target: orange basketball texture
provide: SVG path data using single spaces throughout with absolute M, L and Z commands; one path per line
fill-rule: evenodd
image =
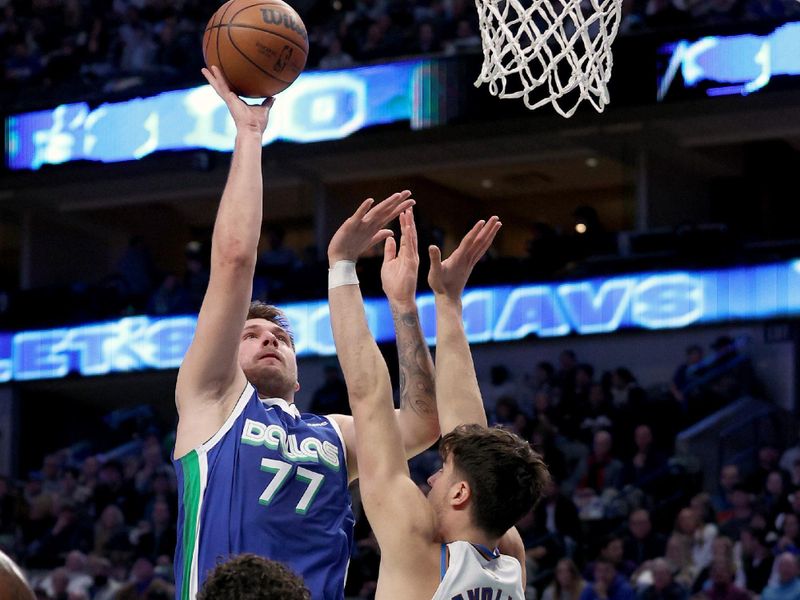
M 222 70 L 232 89 L 240 95 L 248 97 L 262 97 L 275 95 L 288 87 L 302 72 L 306 62 L 308 51 L 308 38 L 304 24 L 295 10 L 281 0 L 230 0 L 219 8 L 211 18 L 204 33 L 203 46 L 204 58 L 207 66 L 215 65 Z

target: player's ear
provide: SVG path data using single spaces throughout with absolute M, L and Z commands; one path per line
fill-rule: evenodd
M 471 490 L 468 484 L 465 480 L 459 480 L 451 487 L 450 502 L 454 509 L 461 509 L 466 508 L 468 502 L 471 497 Z
M 295 384 L 295 388 L 294 390 L 296 394 L 300 389 L 300 385 L 299 381 L 296 381 Z

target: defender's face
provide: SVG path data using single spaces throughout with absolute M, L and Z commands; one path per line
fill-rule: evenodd
M 289 333 L 277 324 L 265 319 L 251 319 L 246 322 L 241 335 L 239 350 L 239 363 L 247 378 L 260 392 L 281 397 L 285 389 L 297 390 L 297 369 L 296 358 Z

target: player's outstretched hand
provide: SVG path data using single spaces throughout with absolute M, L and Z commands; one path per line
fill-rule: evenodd
M 393 236 L 385 240 L 383 264 L 381 270 L 382 287 L 391 305 L 398 307 L 412 305 L 415 301 L 419 262 L 417 234 L 412 207 L 399 215 L 401 230 L 399 250 Z
M 434 294 L 455 298 L 460 298 L 467 281 L 475 265 L 486 252 L 491 245 L 502 224 L 497 216 L 493 216 L 487 221 L 478 221 L 462 240 L 458 247 L 446 260 L 442 261 L 441 252 L 437 246 L 429 246 L 429 254 L 431 263 L 428 278 L 428 282 Z
M 237 94 L 231 90 L 225 77 L 218 67 L 212 66 L 210 70 L 206 68 L 201 69 L 203 75 L 219 96 L 225 102 L 236 125 L 238 131 L 253 131 L 262 135 L 266 128 L 270 111 L 275 99 L 271 97 L 265 99 L 261 104 L 251 105 L 241 100 Z
M 372 246 L 392 236 L 392 231 L 385 228 L 388 223 L 398 217 L 401 213 L 415 204 L 410 191 L 407 190 L 394 194 L 373 207 L 374 199 L 370 198 L 364 201 L 352 216 L 347 219 L 337 231 L 329 243 L 328 252 L 329 263 L 332 265 L 341 260 L 349 260 L 354 261 Z

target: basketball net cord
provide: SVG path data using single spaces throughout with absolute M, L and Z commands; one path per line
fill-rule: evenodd
M 613 60 L 611 45 L 617 34 L 621 17 L 621 0 L 523 0 L 503 0 L 476 0 L 484 58 L 481 72 L 474 86 L 487 83 L 491 94 L 500 98 L 524 98 L 525 106 L 532 110 L 549 103 L 565 118 L 572 116 L 582 101 L 587 100 L 600 113 L 609 101 L 607 85 L 611 75 Z

